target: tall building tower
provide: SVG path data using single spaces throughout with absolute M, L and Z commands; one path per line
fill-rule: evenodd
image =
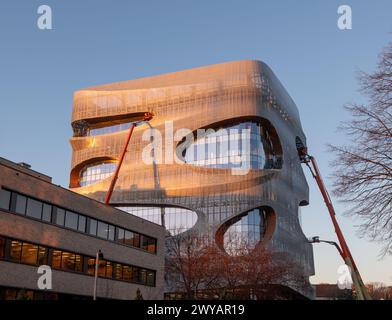
M 248 60 L 219 64 L 145 78 L 96 86 L 80 90 L 75 93 L 72 120 L 74 135 L 71 139 L 73 153 L 70 178 L 70 189 L 103 202 L 130 126 L 135 118 L 148 111 L 156 114 L 149 124 L 136 126 L 128 148 L 111 201 L 112 205 L 165 226 L 172 237 L 191 230 L 203 234 L 208 234 L 222 250 L 231 251 L 227 239 L 234 234 L 239 234 L 253 244 L 265 244 L 273 251 L 286 252 L 299 264 L 306 278 L 314 274 L 313 251 L 302 231 L 299 219 L 299 207 L 308 204 L 309 191 L 296 150 L 296 141 L 306 142 L 296 105 L 269 67 L 264 62 Z M 313 294 L 310 284 L 302 293 L 310 298 Z

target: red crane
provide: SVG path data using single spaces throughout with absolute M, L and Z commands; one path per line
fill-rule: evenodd
M 299 146 L 297 145 L 298 154 L 302 163 L 306 164 L 310 171 L 313 177 L 316 181 L 325 203 L 328 209 L 332 222 L 334 226 L 337 237 L 340 244 L 340 248 L 339 252 L 341 255 L 346 265 L 350 268 L 351 272 L 351 276 L 356 290 L 357 296 L 359 300 L 372 300 L 368 292 L 366 287 L 363 282 L 358 269 L 349 249 L 339 225 L 336 218 L 336 213 L 329 195 L 323 181 L 315 159 L 314 157 L 309 155 L 305 146 L 301 145 Z
M 131 126 L 128 133 L 123 149 L 114 174 L 110 184 L 109 188 L 105 197 L 105 204 L 109 204 L 118 176 L 121 167 L 131 138 L 134 128 L 139 124 L 150 121 L 153 117 L 155 115 L 151 112 L 146 112 L 142 117 L 141 119 L 134 119 L 137 121 L 132 122 Z

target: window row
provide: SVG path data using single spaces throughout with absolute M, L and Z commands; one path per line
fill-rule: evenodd
M 128 122 L 127 123 L 123 123 L 115 125 L 101 127 L 95 128 L 90 128 L 88 131 L 88 135 L 90 136 L 94 136 L 104 134 L 112 133 L 129 129 L 132 123 Z
M 80 232 L 88 234 L 99 238 L 124 244 L 125 245 L 140 248 L 151 253 L 156 253 L 157 240 L 151 237 L 115 226 L 71 211 L 31 198 L 25 196 L 15 192 L 4 189 L 0 189 L 0 209 L 4 209 L 22 215 L 26 216 Z
M 22 241 L 6 238 L 0 236 L 0 258 L 9 261 L 37 266 L 42 265 L 48 265 L 55 269 L 83 273 L 93 275 L 95 274 L 95 258 L 75 253 Z M 155 286 L 155 271 L 135 266 L 128 265 L 100 259 L 98 269 L 98 276 L 119 280 L 132 282 L 150 286 Z

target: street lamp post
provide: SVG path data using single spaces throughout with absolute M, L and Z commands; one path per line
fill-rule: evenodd
M 350 273 L 354 271 L 353 270 L 352 266 L 348 263 L 347 262 L 347 258 L 346 260 L 343 252 L 339 245 L 335 242 L 334 241 L 320 240 L 321 239 L 317 236 L 315 236 L 308 240 L 310 244 L 311 243 L 326 243 L 335 246 L 342 258 L 345 263 L 349 268 L 350 269 Z M 356 275 L 351 274 L 351 277 L 357 292 L 361 290 L 362 290 L 361 284 L 360 284 L 355 276 Z M 364 300 L 360 298 L 358 298 L 361 300 Z
M 103 252 L 102 254 L 101 250 L 98 250 L 96 254 L 95 265 L 94 285 L 93 296 L 93 300 L 96 300 L 97 290 L 97 282 L 98 274 L 99 260 L 102 259 L 103 259 Z
M 308 241 L 311 243 L 326 243 L 335 246 L 339 253 L 343 259 L 344 261 L 344 256 L 342 251 L 338 244 L 334 241 L 320 240 L 318 236 L 314 236 Z

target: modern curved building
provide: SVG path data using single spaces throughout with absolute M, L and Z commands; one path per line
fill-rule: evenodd
M 301 265 L 304 276 L 314 275 L 313 251 L 300 227 L 299 207 L 308 204 L 309 191 L 297 153 L 296 141 L 306 142 L 296 105 L 269 67 L 264 62 L 247 60 L 219 64 L 156 76 L 92 87 L 77 91 L 74 96 L 74 106 L 72 120 L 74 135 L 71 139 L 73 153 L 70 180 L 70 189 L 103 202 L 131 123 L 144 112 L 152 112 L 156 115 L 150 122 L 136 127 L 128 148 L 111 201 L 112 205 L 165 226 L 172 236 L 191 230 L 211 236 L 221 249 L 229 251 L 227 240 L 232 235 L 239 235 L 253 244 L 264 243 L 273 251 L 286 252 Z M 310 286 L 301 293 L 312 298 L 313 292 Z

